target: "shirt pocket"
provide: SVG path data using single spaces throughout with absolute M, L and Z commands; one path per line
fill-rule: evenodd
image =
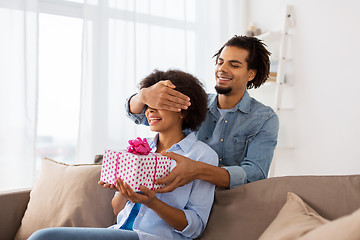
M 241 161 L 245 158 L 247 152 L 248 144 L 253 138 L 254 134 L 248 135 L 239 135 L 237 134 L 233 136 L 233 143 L 234 147 L 233 158 L 234 159 L 236 163 L 240 165 Z

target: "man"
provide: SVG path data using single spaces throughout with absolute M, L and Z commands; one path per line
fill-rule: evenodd
M 216 60 L 215 74 L 217 94 L 208 94 L 208 110 L 206 119 L 196 133 L 198 139 L 205 142 L 216 151 L 219 157 L 220 166 L 218 167 L 195 161 L 171 152 L 163 154 L 177 161 L 177 165 L 173 170 L 170 175 L 157 181 L 157 183 L 167 183 L 165 187 L 157 192 L 166 192 L 171 191 L 196 179 L 207 181 L 223 188 L 230 188 L 266 178 L 269 170 L 277 140 L 279 125 L 278 117 L 272 109 L 250 97 L 246 89 L 256 88 L 262 85 L 268 77 L 270 64 L 269 53 L 262 42 L 254 37 L 234 36 L 215 54 Z M 147 124 L 144 111 L 147 105 L 157 109 L 163 109 L 175 111 L 180 111 L 191 105 L 191 99 L 175 90 L 175 86 L 169 81 L 164 80 L 150 87 L 141 89 L 138 94 L 132 96 L 126 105 L 128 116 L 138 124 Z

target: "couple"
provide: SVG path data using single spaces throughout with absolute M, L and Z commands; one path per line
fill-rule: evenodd
M 269 71 L 269 53 L 258 39 L 251 37 L 234 36 L 215 54 L 216 60 L 215 74 L 217 95 L 213 94 L 206 95 L 200 82 L 190 74 L 175 70 L 171 70 L 164 72 L 156 70 L 140 83 L 140 92 L 127 100 L 127 109 L 130 117 L 137 123 L 149 124 L 151 130 L 159 133 L 149 145 L 154 151 L 163 153 L 172 159 L 172 171 L 168 177 L 158 181 L 168 185 L 156 193 L 142 186 L 142 194 L 133 192 L 128 185 L 118 179 L 116 185 L 118 192 L 113 199 L 112 204 L 119 223 L 108 229 L 80 228 L 59 228 L 40 230 L 29 239 L 47 239 L 50 235 L 56 239 L 191 239 L 198 237 L 205 228 L 213 201 L 214 185 L 224 188 L 230 188 L 254 181 L 266 178 L 277 141 L 278 119 L 273 111 L 250 97 L 246 90 L 253 87 L 257 88 L 266 81 Z M 100 182 L 105 187 L 114 187 Z M 191 133 L 183 130 L 197 131 Z

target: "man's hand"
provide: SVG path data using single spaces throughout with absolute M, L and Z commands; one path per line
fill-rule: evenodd
M 170 192 L 174 190 L 178 187 L 184 186 L 185 185 L 191 182 L 196 179 L 197 173 L 197 162 L 181 155 L 177 154 L 173 152 L 166 152 L 161 154 L 168 157 L 176 161 L 177 163 L 176 167 L 171 171 L 169 175 L 161 179 L 156 180 L 155 183 L 158 184 L 167 184 L 166 186 L 155 191 L 159 193 Z
M 190 98 L 187 96 L 175 90 L 176 86 L 172 84 L 170 80 L 163 80 L 147 88 L 141 89 L 138 95 L 142 103 L 143 103 L 153 108 L 179 112 L 183 109 L 187 109 L 190 104 Z

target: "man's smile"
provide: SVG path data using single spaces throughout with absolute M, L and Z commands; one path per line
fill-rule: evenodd
M 232 77 L 220 74 L 217 74 L 217 79 L 219 84 L 228 82 L 232 80 L 233 79 Z

